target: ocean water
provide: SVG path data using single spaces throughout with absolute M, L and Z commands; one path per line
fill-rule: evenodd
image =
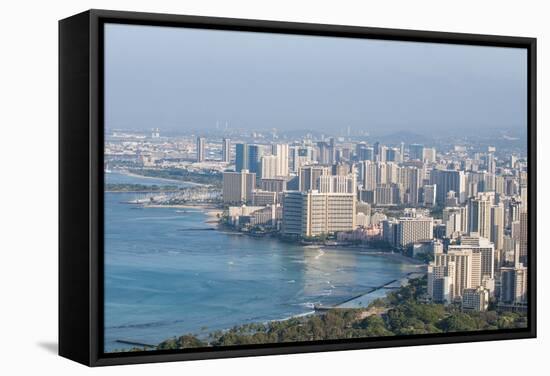
M 211 331 L 246 323 L 283 319 L 312 312 L 314 304 L 333 305 L 416 270 L 416 266 L 381 255 L 373 255 L 363 250 L 340 248 L 322 249 L 292 245 L 268 238 L 255 238 L 213 229 L 205 213 L 198 209 L 147 208 L 121 203 L 136 198 L 133 193 L 105 193 L 105 312 L 105 352 L 130 347 L 116 341 L 121 339 L 154 344 L 171 337 L 189 333 L 204 335 Z M 158 184 L 145 178 L 138 183 Z

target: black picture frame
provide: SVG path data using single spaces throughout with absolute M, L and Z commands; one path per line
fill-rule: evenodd
M 92 366 L 281 354 L 405 346 L 528 338 L 536 338 L 536 99 L 536 39 L 532 38 L 393 29 L 240 19 L 97 10 L 90 10 L 59 21 L 59 355 Z M 180 350 L 153 351 L 132 353 L 103 353 L 103 92 L 103 24 L 108 23 L 173 26 L 212 29 L 248 31 L 388 40 L 526 48 L 528 55 L 528 168 L 529 222 L 528 327 L 524 329 L 402 336 L 316 342 L 304 342 Z

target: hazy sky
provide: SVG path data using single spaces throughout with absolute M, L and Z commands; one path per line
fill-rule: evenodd
M 155 127 L 168 130 L 214 128 L 218 120 L 223 125 L 227 120 L 231 128 L 264 129 L 316 129 L 327 132 L 348 127 L 379 133 L 380 129 L 389 132 L 407 130 L 425 134 L 447 127 L 460 127 L 473 130 L 483 127 L 510 129 L 526 128 L 527 68 L 527 52 L 523 49 L 452 45 L 293 35 L 108 24 L 105 28 L 105 91 L 106 126 L 110 128 L 127 128 L 148 129 Z

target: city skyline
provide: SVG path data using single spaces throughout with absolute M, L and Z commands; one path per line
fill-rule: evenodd
M 527 283 L 532 257 L 528 246 L 529 160 L 527 147 L 526 52 L 519 49 L 342 38 L 107 24 L 105 28 L 105 231 L 105 350 L 180 349 L 240 345 L 527 328 L 530 301 Z
M 247 332 L 250 325 L 268 334 L 271 327 L 260 322 L 274 320 L 283 327 L 303 326 L 323 315 L 343 315 L 347 309 L 389 320 L 395 310 L 436 310 L 439 318 L 425 327 L 422 315 L 411 319 L 410 323 L 384 324 L 385 332 L 353 332 L 334 335 L 306 333 L 305 337 L 319 335 L 320 340 L 393 334 L 417 334 L 525 327 L 528 307 L 528 162 L 526 154 L 494 146 L 471 135 L 470 142 L 440 145 L 397 142 L 390 143 L 355 141 L 345 138 L 313 139 L 306 137 L 288 142 L 268 138 L 259 143 L 242 141 L 243 137 L 229 138 L 196 136 L 177 138 L 162 135 L 162 130 L 154 129 L 146 136 L 128 133 L 111 135 L 105 145 L 106 181 L 131 179 L 139 184 L 108 183 L 105 196 L 111 198 L 108 210 L 126 213 L 129 225 L 146 219 L 136 236 L 151 240 L 148 227 L 152 226 L 155 234 L 162 228 L 169 244 L 157 246 L 157 239 L 153 243 L 152 263 L 157 261 L 157 250 L 166 247 L 182 263 L 195 262 L 192 272 L 186 267 L 176 274 L 168 273 L 170 284 L 188 278 L 210 286 L 212 276 L 210 263 L 225 259 L 216 269 L 228 291 L 250 296 L 240 303 L 246 310 L 245 315 L 233 313 L 239 299 L 234 296 L 224 301 L 205 299 L 206 306 L 198 313 L 203 327 L 214 325 L 219 331 L 211 331 L 207 340 L 197 332 L 197 324 L 171 330 L 186 333 L 187 340 L 169 340 L 170 324 L 163 335 L 144 329 L 109 327 L 106 345 L 111 349 L 125 341 L 116 337 L 153 338 L 150 342 L 131 340 L 137 343 L 158 343 L 159 348 L 181 348 L 232 345 L 236 343 L 222 334 L 232 325 L 240 341 L 256 341 L 254 335 Z M 338 288 L 335 279 L 346 279 L 349 270 L 356 270 L 361 261 L 373 254 L 386 258 L 380 266 L 391 269 L 392 259 L 397 257 L 405 270 L 373 288 L 347 281 Z M 297 306 L 290 315 L 298 323 L 283 321 L 276 305 L 266 301 L 258 307 L 255 302 L 266 295 L 243 283 L 275 285 L 281 280 L 294 284 L 297 279 L 303 281 L 292 297 L 282 298 L 282 306 Z M 287 270 L 294 269 L 293 262 L 276 265 L 276 274 L 264 278 L 257 274 L 253 279 L 234 272 L 236 263 L 244 268 L 241 273 L 262 273 L 272 267 L 271 257 L 279 258 L 289 250 L 291 257 L 311 257 L 318 262 L 317 268 L 337 267 L 334 272 L 312 277 L 308 263 L 289 279 Z M 229 321 L 217 328 L 210 304 L 221 304 Z M 117 227 L 109 238 L 115 249 L 125 250 L 133 241 L 124 242 Z M 225 288 L 208 288 L 186 293 L 192 301 Z M 172 308 L 176 319 L 189 317 L 184 305 Z M 344 269 L 337 268 L 344 259 L 358 252 L 357 259 Z M 219 245 L 202 246 L 211 237 L 224 237 Z M 393 303 L 400 295 L 413 293 L 416 298 Z M 287 341 L 278 337 L 263 337 L 260 343 Z M 112 200 L 133 195 L 142 197 L 116 203 Z M 263 255 L 249 265 L 249 257 L 259 252 Z M 396 280 L 402 288 L 394 292 L 389 288 Z M 321 277 L 321 287 L 310 290 L 306 286 L 317 283 Z M 468 326 L 467 321 L 480 319 L 480 326 Z M 111 321 L 124 323 L 123 316 L 111 316 Z M 190 227 L 188 223 L 196 214 L 202 217 Z M 332 262 L 323 257 L 328 252 L 334 252 Z M 378 273 L 366 273 L 366 279 L 375 278 Z M 287 291 L 288 286 L 278 286 L 277 292 Z M 145 310 L 142 314 L 150 320 L 155 319 Z M 122 214 L 112 214 L 116 224 Z M 249 309 L 258 315 L 251 321 Z M 114 306 L 128 299 L 119 297 Z M 336 330 L 339 326 L 330 324 L 328 330 Z M 448 324 L 446 316 L 458 321 Z M 164 278 L 164 267 L 157 277 Z M 150 245 L 141 251 L 148 254 Z M 210 251 L 208 259 L 200 257 Z M 379 304 L 386 310 L 376 311 Z M 141 273 L 138 266 L 132 273 Z M 330 298 L 336 290 L 340 295 Z M 359 325 L 355 318 L 350 324 Z

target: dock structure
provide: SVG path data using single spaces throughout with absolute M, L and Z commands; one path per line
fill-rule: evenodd
M 212 227 L 209 227 L 205 228 L 183 228 L 177 230 L 179 231 L 212 231 L 216 230 L 216 229 Z
M 121 344 L 130 345 L 141 347 L 156 348 L 157 346 L 158 345 L 146 343 L 138 341 L 126 339 L 117 339 L 116 342 Z

